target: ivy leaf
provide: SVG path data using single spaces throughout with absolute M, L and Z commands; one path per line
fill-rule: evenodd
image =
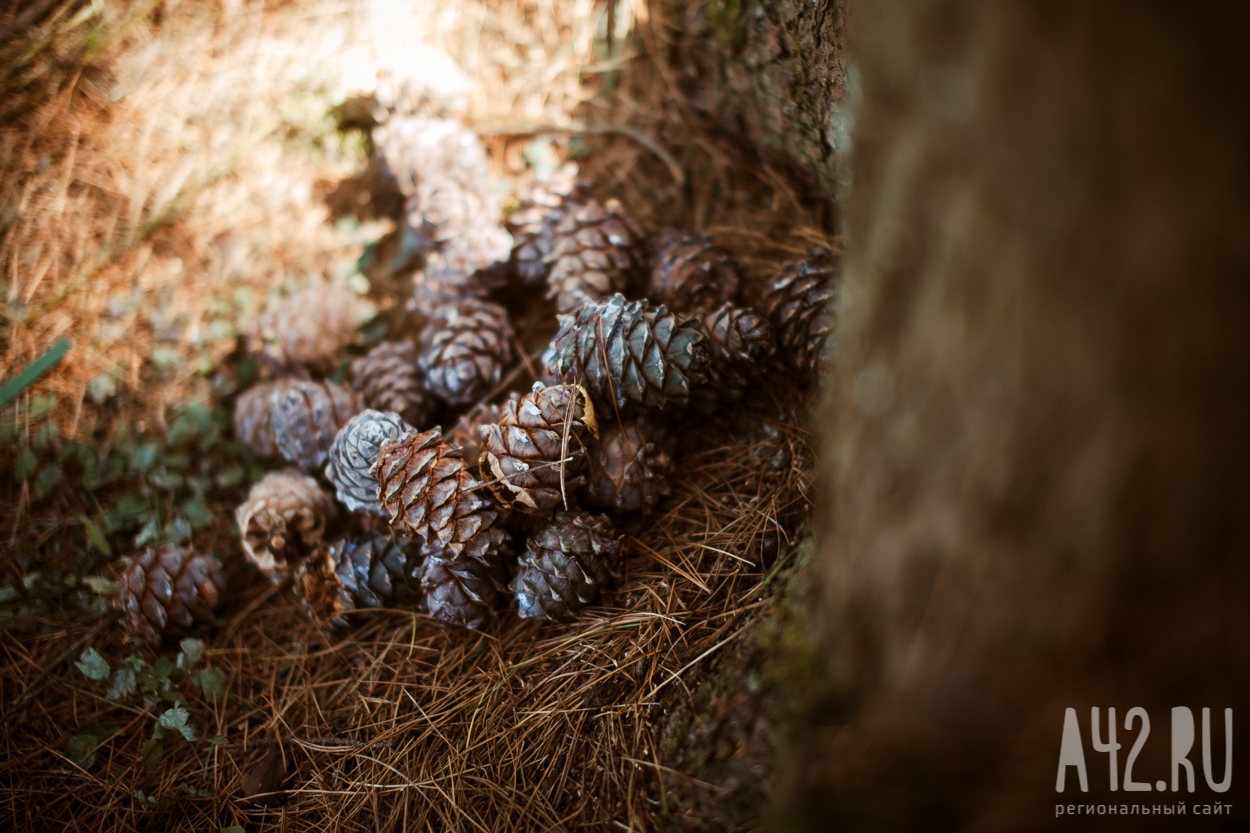
M 135 672 L 129 668 L 123 667 L 112 672 L 107 697 L 113 700 L 121 700 L 133 694 L 136 689 L 136 679 Z
M 82 583 L 98 595 L 105 596 L 109 596 L 116 595 L 120 590 L 120 585 L 112 579 L 102 576 L 87 576 L 82 578 Z M 104 554 L 110 554 L 106 549 Z
M 110 669 L 108 664 L 99 652 L 92 648 L 87 648 L 81 655 L 79 660 L 75 664 L 88 679 L 98 682 L 105 680 L 108 676 Z
M 76 764 L 88 770 L 94 762 L 96 757 L 95 753 L 99 743 L 98 739 L 92 734 L 78 734 L 69 738 L 66 744 L 66 755 Z
M 181 650 L 177 661 L 178 667 L 188 670 L 195 666 L 202 659 L 206 645 L 202 639 L 186 638 L 180 641 L 179 646 Z
M 156 769 L 163 759 L 164 749 L 162 741 L 158 737 L 153 737 L 146 741 L 140 748 L 140 762 L 147 770 Z
M 201 689 L 210 702 L 218 704 L 224 700 L 227 684 L 227 677 L 220 669 L 212 668 L 205 668 L 193 675 L 192 679 Z
M 186 740 L 191 741 L 195 740 L 195 733 L 194 728 L 189 722 L 189 714 L 187 709 L 176 703 L 174 706 L 162 713 L 158 720 L 158 724 L 165 729 L 179 732 Z
M 134 795 L 137 800 L 149 807 L 156 807 L 158 802 L 156 798 L 147 794 L 141 789 L 136 789 Z

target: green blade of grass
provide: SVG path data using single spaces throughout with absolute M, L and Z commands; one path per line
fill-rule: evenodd
M 68 338 L 64 338 L 59 341 L 18 375 L 0 387 L 0 409 L 5 407 L 31 385 L 60 362 L 72 346 L 72 342 Z

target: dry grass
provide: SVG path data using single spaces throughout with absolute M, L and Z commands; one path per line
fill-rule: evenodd
M 0 784 L 0 823 L 13 829 L 118 830 L 159 829 L 390 829 L 545 830 L 605 826 L 644 831 L 671 821 L 652 732 L 665 710 L 685 698 L 709 660 L 770 603 L 769 593 L 808 506 L 810 451 L 802 420 L 806 396 L 783 380 L 758 390 L 734 414 L 683 426 L 681 463 L 672 498 L 628 532 L 624 576 L 601 603 L 569 624 L 541 627 L 506 615 L 480 633 L 452 632 L 408 611 L 385 611 L 334 641 L 304 619 L 288 589 L 272 590 L 241 566 L 226 509 L 204 536 L 231 564 L 234 591 L 221 629 L 208 636 L 206 663 L 228 675 L 229 693 L 219 705 L 183 686 L 200 737 L 223 736 L 226 745 L 166 741 L 165 760 L 150 770 L 139 759 L 160 708 L 107 700 L 71 662 L 90 643 L 113 663 L 131 651 L 112 620 L 68 607 L 5 623 L 0 635 L 0 690 L 5 706 Z M 163 16 L 130 20 L 106 3 L 102 13 L 117 32 L 102 62 L 75 74 L 0 130 L 5 367 L 24 366 L 64 334 L 76 340 L 69 358 L 21 399 L 12 418 L 25 435 L 52 418 L 65 436 L 99 437 L 116 424 L 159 433 L 173 404 L 218 397 L 212 377 L 233 372 L 235 336 L 275 293 L 323 280 L 348 281 L 365 235 L 349 223 L 332 224 L 323 198 L 362 167 L 361 149 L 326 125 L 324 105 L 352 92 L 342 70 L 393 48 L 372 35 L 367 8 L 321 1 L 267 8 L 232 2 L 213 8 L 165 3 Z M 606 7 L 592 1 L 509 3 L 418 4 L 412 24 L 452 54 L 474 80 L 467 119 L 484 131 L 504 187 L 524 190 L 535 135 L 578 154 L 600 193 L 618 197 L 650 228 L 677 222 L 698 226 L 735 251 L 756 287 L 779 262 L 826 238 L 827 217 L 749 151 L 708 129 L 664 77 L 662 20 L 639 4 L 613 3 L 618 30 L 638 21 L 630 40 L 605 39 Z M 0 514 L 0 541 L 41 530 L 35 549 L 73 551 L 85 547 L 82 529 L 56 520 L 79 511 L 66 502 L 110 501 L 111 495 L 33 500 L 24 487 L 9 486 L 10 508 Z M 751 433 L 766 421 L 780 430 L 791 461 L 778 472 L 753 451 Z M 66 739 L 94 724 L 115 726 L 86 767 L 66 756 Z M 259 788 L 255 778 L 276 753 L 284 776 Z M 383 307 L 402 300 L 374 290 Z

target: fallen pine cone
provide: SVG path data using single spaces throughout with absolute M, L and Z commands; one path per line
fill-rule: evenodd
M 479 628 L 493 615 L 506 588 L 506 579 L 501 562 L 485 563 L 479 560 L 456 555 L 437 542 L 430 542 L 422 549 L 425 554 L 421 577 L 425 606 L 432 618 L 445 625 L 473 629 Z
M 555 299 L 558 312 L 572 312 L 587 302 L 600 301 L 629 288 L 643 268 L 643 231 L 614 200 L 605 205 L 589 199 L 583 202 L 566 202 L 560 210 L 562 214 L 551 229 L 550 270 L 548 274 L 548 297 Z
M 680 407 L 686 405 L 692 389 L 705 380 L 708 359 L 707 340 L 698 321 L 680 320 L 664 306 L 652 307 L 645 301 L 627 301 L 619 294 L 601 303 L 587 303 L 574 314 L 560 315 L 560 328 L 544 358 L 547 372 L 567 383 L 584 385 L 598 403 L 606 404 L 605 414 L 615 409 Z
M 661 232 L 650 241 L 651 269 L 648 297 L 654 303 L 665 304 L 678 313 L 691 313 L 697 310 L 714 308 L 724 303 L 734 301 L 738 295 L 741 279 L 738 268 L 724 248 L 716 245 L 706 237 L 690 230 L 670 228 Z
M 496 304 L 466 297 L 457 305 L 445 308 L 429 322 L 425 330 L 419 362 L 425 376 L 427 389 L 451 405 L 465 405 L 482 397 L 498 385 L 502 377 L 503 367 L 511 354 L 511 330 L 505 309 Z
M 611 579 L 620 555 L 619 535 L 607 517 L 579 511 L 558 511 L 551 520 L 530 534 L 525 553 L 521 556 L 518 572 L 511 585 L 517 599 L 519 616 L 526 619 L 555 620 L 565 619 L 594 600 L 601 586 Z
M 482 448 L 481 461 L 482 476 L 501 505 L 535 515 L 548 515 L 586 482 L 582 474 L 586 465 L 585 443 L 598 433 L 594 410 L 583 387 L 572 385 L 545 386 L 538 381 L 528 394 L 504 404 L 495 423 L 485 424 L 480 430 Z
M 351 366 L 352 384 L 367 408 L 385 412 L 395 412 L 412 425 L 423 425 L 429 422 L 434 410 L 435 403 L 432 396 L 426 391 L 418 364 L 418 348 L 414 343 L 406 341 L 385 341 L 378 344 L 365 355 L 353 361 Z
M 361 410 L 358 398 L 354 392 L 335 383 L 292 379 L 275 385 L 270 394 L 271 422 L 277 447 L 281 457 L 306 472 L 316 471 L 325 464 L 330 448 L 340 428 L 353 416 Z
M 671 492 L 668 476 L 672 469 L 672 437 L 661 428 L 643 420 L 633 420 L 620 425 L 612 423 L 603 429 L 598 443 L 593 447 L 590 459 L 590 476 L 586 497 L 586 501 L 621 513 L 649 508 Z
M 273 409 L 271 403 L 271 395 L 280 383 L 272 382 L 264 382 L 255 385 L 240 394 L 236 400 L 233 421 L 236 439 L 254 452 L 257 456 L 265 458 L 274 458 L 278 456 L 277 440 L 272 423 Z
M 321 542 L 328 522 L 335 514 L 333 502 L 313 478 L 289 470 L 269 473 L 251 488 L 248 498 L 237 510 L 236 516 L 245 555 L 272 581 L 290 574 L 306 558 L 313 553 Z
M 327 286 L 306 289 L 290 296 L 276 309 L 259 317 L 251 329 L 248 342 L 249 350 L 262 365 L 274 370 L 285 371 L 302 367 L 321 369 L 328 367 L 335 354 L 351 342 L 358 326 L 357 297 L 343 287 Z
M 324 474 L 336 490 L 336 497 L 350 510 L 384 517 L 388 514 L 378 499 L 378 485 L 371 472 L 381 445 L 412 428 L 398 414 L 368 409 L 353 417 L 340 429 L 333 442 Z
M 740 399 L 749 385 L 767 369 L 776 349 L 774 331 L 768 320 L 750 309 L 725 304 L 713 310 L 701 312 L 697 317 L 707 337 L 708 352 L 707 381 L 691 394 L 698 410 L 710 414 L 723 405 Z
M 196 624 L 212 621 L 224 602 L 226 579 L 221 563 L 212 555 L 172 544 L 162 544 L 121 559 L 122 571 L 121 588 L 118 602 L 125 615 L 126 626 L 133 635 L 151 641 L 184 635 Z
M 391 536 L 374 535 L 341 541 L 316 553 L 301 565 L 295 587 L 305 608 L 314 619 L 337 629 L 347 627 L 346 613 L 359 609 L 385 607 L 392 604 L 408 604 L 420 598 L 421 592 L 422 557 L 412 541 Z
M 761 300 L 761 309 L 776 329 L 778 344 L 778 355 L 806 381 L 816 380 L 826 372 L 833 333 L 838 263 L 829 249 L 818 247 L 811 250 L 804 258 L 785 264 L 770 283 Z

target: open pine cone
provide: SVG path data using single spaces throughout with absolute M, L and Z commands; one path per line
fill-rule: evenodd
M 712 243 L 707 237 L 686 229 L 668 228 L 650 240 L 651 273 L 648 297 L 654 303 L 665 304 L 678 313 L 690 313 L 702 309 L 711 309 L 737 298 L 741 281 L 738 268 L 725 249 Z
M 586 481 L 582 474 L 586 464 L 585 443 L 598 433 L 594 410 L 583 388 L 573 385 L 546 386 L 537 381 L 530 393 L 504 404 L 495 423 L 483 425 L 480 431 L 482 448 L 481 463 L 482 476 L 501 505 L 531 514 L 546 515 L 563 504 Z
M 415 425 L 427 424 L 432 416 L 435 404 L 432 397 L 425 389 L 422 375 L 418 366 L 418 348 L 414 343 L 406 341 L 385 341 L 378 344 L 365 355 L 353 361 L 351 369 L 353 388 L 358 392 L 366 407 L 385 412 L 398 412 L 405 421 Z
M 671 492 L 668 476 L 672 469 L 673 439 L 665 430 L 644 420 L 635 420 L 619 425 L 614 422 L 603 427 L 599 442 L 593 447 L 590 459 L 590 475 L 586 497 L 587 502 L 620 512 L 627 512 L 649 508 Z
M 593 601 L 602 586 L 612 578 L 620 554 L 618 533 L 606 517 L 579 511 L 558 511 L 551 520 L 530 534 L 525 553 L 521 556 L 518 572 L 511 585 L 517 599 L 519 616 L 528 619 L 561 620 Z
M 479 399 L 498 385 L 502 377 L 503 367 L 511 354 L 511 330 L 505 309 L 496 304 L 467 297 L 457 305 L 444 308 L 426 325 L 419 362 L 425 376 L 427 389 L 451 405 L 464 405 Z
M 512 230 L 514 243 L 510 261 L 516 275 L 526 284 L 536 286 L 544 283 L 550 270 L 556 239 L 556 227 L 567 213 L 588 198 L 587 189 L 578 181 L 576 166 L 565 166 L 550 180 L 537 185 L 517 210 L 509 217 L 508 224 Z
M 457 422 L 446 436 L 446 440 L 453 445 L 460 447 L 467 466 L 472 470 L 479 470 L 481 443 L 481 430 L 483 426 L 500 421 L 501 406 L 496 404 L 482 403 L 459 417 Z M 519 397 L 515 392 L 511 394 L 512 401 Z
M 341 286 L 311 287 L 289 297 L 276 309 L 259 317 L 251 329 L 248 342 L 249 350 L 263 366 L 277 370 L 288 370 L 301 367 L 323 369 L 329 366 L 338 351 L 350 344 L 357 328 L 357 300 L 354 294 Z
M 371 472 L 381 445 L 412 428 L 398 414 L 369 409 L 357 414 L 340 429 L 332 445 L 324 474 L 336 490 L 336 498 L 351 510 L 386 517 L 387 513 L 378 499 L 378 485 Z
M 361 410 L 358 398 L 354 392 L 335 383 L 290 379 L 276 384 L 270 393 L 271 421 L 277 447 L 282 458 L 307 472 L 315 471 L 325 464 L 329 450 L 338 431 L 349 419 Z
M 783 265 L 761 298 L 761 310 L 771 321 L 776 330 L 779 356 L 804 379 L 810 381 L 819 378 L 827 369 L 832 341 L 839 265 L 831 251 L 821 246 L 811 250 L 805 257 Z
M 420 181 L 432 176 L 448 176 L 462 182 L 488 182 L 490 171 L 489 159 L 484 146 L 476 133 L 455 120 L 428 116 L 395 117 L 373 131 L 374 144 L 390 174 L 405 197 L 415 196 Z
M 321 544 L 328 522 L 335 514 L 333 502 L 312 477 L 288 470 L 269 473 L 251 488 L 248 498 L 237 510 L 236 516 L 245 555 L 268 577 L 275 580 L 289 574 Z
M 226 579 L 221 563 L 210 554 L 201 553 L 190 547 L 162 544 L 121 559 L 122 573 L 118 602 L 125 615 L 126 626 L 133 635 L 151 641 L 185 635 L 195 624 L 212 621 L 224 602 Z
M 488 499 L 483 484 L 467 469 L 461 448 L 444 442 L 439 427 L 421 433 L 411 429 L 380 447 L 372 473 L 380 485 L 379 498 L 395 525 L 408 535 L 421 539 L 440 541 L 456 558 L 468 557 L 492 566 L 497 561 L 506 536 L 499 522 L 498 514 Z
M 606 414 L 614 408 L 624 412 L 630 409 L 680 407 L 686 405 L 692 389 L 704 381 L 708 361 L 707 340 L 698 321 L 680 320 L 664 306 L 652 307 L 645 301 L 627 301 L 619 294 L 601 303 L 587 303 L 574 314 L 560 315 L 560 328 L 544 358 L 547 372 L 566 383 L 585 385 L 597 402 L 607 404 Z
M 344 614 L 357 609 L 385 607 L 392 604 L 408 604 L 421 598 L 422 557 L 418 548 L 411 540 L 382 535 L 369 535 L 360 538 L 344 540 L 320 550 L 301 565 L 295 587 L 305 608 L 313 618 L 337 629 L 347 626 L 349 620 Z

